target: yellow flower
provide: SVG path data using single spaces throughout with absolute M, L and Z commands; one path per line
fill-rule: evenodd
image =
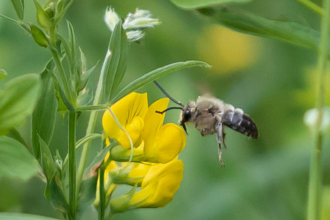
M 183 162 L 177 158 L 166 164 L 160 164 L 152 165 L 143 180 L 140 191 L 135 192 L 136 186 L 128 193 L 126 194 L 111 200 L 110 202 L 111 208 L 114 212 L 123 212 L 130 209 L 141 208 L 152 208 L 163 207 L 169 203 L 174 197 L 174 195 L 179 188 L 183 175 Z
M 122 166 L 112 170 L 108 173 L 112 178 L 113 182 L 116 184 L 126 184 L 133 185 L 137 184 L 140 187 L 143 180 L 148 172 L 151 166 L 151 165 L 139 163 L 130 163 L 127 167 L 127 163 L 122 163 Z
M 138 147 L 141 143 L 141 132 L 144 126 L 144 122 L 143 119 L 145 115 L 148 108 L 147 93 L 140 94 L 133 92 L 126 96 L 111 107 L 112 112 L 113 111 L 121 125 L 122 125 L 129 134 L 132 140 L 134 147 Z M 116 122 L 109 112 L 110 111 L 105 111 L 102 121 L 104 130 L 107 136 L 118 141 L 122 147 L 126 149 L 130 149 L 130 144 L 129 140 L 127 136 L 118 126 Z
M 163 125 L 165 114 L 159 114 L 155 111 L 161 111 L 167 108 L 169 101 L 167 97 L 154 102 L 148 109 L 147 94 L 140 94 L 133 92 L 122 99 L 112 106 L 111 108 L 121 124 L 129 134 L 135 148 L 133 161 L 145 161 L 157 163 L 166 163 L 174 159 L 183 149 L 186 143 L 186 137 L 184 132 L 180 126 L 170 123 Z M 112 159 L 119 161 L 128 161 L 130 153 L 130 146 L 128 138 L 123 131 L 122 132 L 109 112 L 105 111 L 103 118 L 103 127 L 106 133 L 109 137 L 118 141 L 121 147 L 118 146 L 112 149 L 111 154 Z
M 143 207 L 163 207 L 171 201 L 174 197 L 175 192 L 178 190 L 183 176 L 183 161 L 175 159 L 167 164 L 159 164 L 152 166 L 142 182 L 141 189 L 140 191 L 135 193 L 132 198 L 130 204 L 134 206 L 135 205 L 140 208 Z

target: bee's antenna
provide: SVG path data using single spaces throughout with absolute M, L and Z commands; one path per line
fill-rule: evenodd
M 183 107 L 184 105 L 170 96 L 155 80 L 154 82 L 159 89 L 172 101 L 177 104 Z M 165 109 L 164 113 L 166 111 Z M 180 109 L 182 109 L 181 107 Z
M 170 110 L 174 109 L 178 109 L 182 110 L 182 107 L 171 107 L 169 108 L 168 108 L 163 111 L 156 111 L 156 113 L 162 114 Z

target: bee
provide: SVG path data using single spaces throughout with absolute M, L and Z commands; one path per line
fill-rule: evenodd
M 180 109 L 181 111 L 179 122 L 187 134 L 186 122 L 187 123 L 193 124 L 196 129 L 200 132 L 201 136 L 204 136 L 216 134 L 217 136 L 219 161 L 222 167 L 224 165 L 222 158 L 222 145 L 226 150 L 225 137 L 225 127 L 228 127 L 245 135 L 254 139 L 257 139 L 259 135 L 257 127 L 255 123 L 250 116 L 244 113 L 242 109 L 233 107 L 232 105 L 225 103 L 221 100 L 211 96 L 199 96 L 196 101 L 190 101 L 188 104 L 184 105 L 180 102 L 174 99 L 155 81 L 154 82 L 158 88 L 172 101 L 181 107 L 171 107 L 161 111 L 156 111 L 156 113 L 162 114 L 169 110 L 176 109 Z

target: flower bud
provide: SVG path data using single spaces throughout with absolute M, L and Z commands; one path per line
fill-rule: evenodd
M 107 25 L 110 29 L 113 32 L 116 25 L 119 21 L 119 19 L 120 19 L 118 15 L 115 11 L 115 10 L 110 7 L 109 6 L 106 10 L 105 19 L 105 21 Z

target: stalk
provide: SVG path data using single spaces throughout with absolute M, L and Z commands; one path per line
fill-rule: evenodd
M 324 12 L 324 9 L 319 6 L 313 2 L 309 0 L 296 0 L 299 2 L 303 4 L 308 8 L 318 14 L 322 16 L 323 16 Z
M 100 200 L 99 205 L 99 220 L 104 220 L 105 216 L 105 198 L 104 177 L 104 173 L 105 169 L 104 162 L 102 162 L 99 171 L 100 182 L 99 189 L 99 196 Z
M 76 132 L 76 113 L 74 112 L 70 112 L 69 115 L 69 202 L 70 214 L 73 220 L 75 219 L 76 205 L 76 173 L 75 152 Z
M 323 134 L 321 128 L 322 121 L 323 115 L 323 109 L 325 101 L 325 79 L 326 73 L 328 44 L 329 39 L 330 19 L 330 0 L 324 0 L 324 15 L 321 20 L 321 37 L 319 50 L 318 63 L 318 75 L 319 75 L 317 96 L 316 107 L 318 110 L 318 114 L 315 126 L 314 135 L 314 143 L 310 167 L 310 173 L 308 197 L 307 216 L 307 220 L 319 220 L 321 215 L 322 176 L 322 150 Z

